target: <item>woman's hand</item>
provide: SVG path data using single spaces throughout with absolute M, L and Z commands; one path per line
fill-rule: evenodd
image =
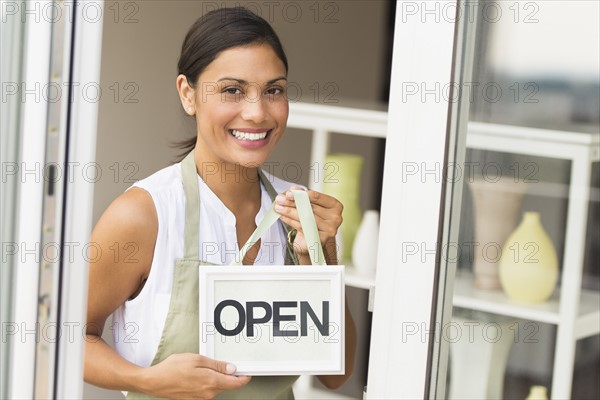
M 211 359 L 194 353 L 173 354 L 163 361 L 144 370 L 144 392 L 156 397 L 173 399 L 177 398 L 194 399 L 212 399 L 224 390 L 236 390 L 241 388 L 249 382 L 252 377 L 246 376 L 234 376 L 235 366 L 222 361 Z
M 307 190 L 308 195 L 316 221 L 319 237 L 322 245 L 325 251 L 325 255 L 328 264 L 337 264 L 337 256 L 335 239 L 338 229 L 342 222 L 342 217 L 343 205 L 335 198 L 313 190 Z M 275 210 L 281 215 L 280 219 L 285 223 L 298 231 L 293 243 L 295 252 L 301 256 L 306 256 L 309 250 L 305 240 L 295 203 L 291 190 L 304 190 L 300 187 L 294 186 L 284 193 L 277 196 L 276 201 Z

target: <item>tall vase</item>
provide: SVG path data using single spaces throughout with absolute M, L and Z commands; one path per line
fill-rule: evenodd
M 361 155 L 337 153 L 328 155 L 323 169 L 324 173 L 323 180 L 323 192 L 334 197 L 342 203 L 344 207 L 342 216 L 343 220 L 340 230 L 343 253 L 338 256 L 340 263 L 351 260 L 352 255 L 352 251 L 355 235 L 361 221 L 360 196 L 361 174 L 364 160 Z
M 550 297 L 556 287 L 558 276 L 558 259 L 553 243 L 541 224 L 539 212 L 525 212 L 522 221 L 514 232 L 510 235 L 505 244 L 500 262 L 500 279 L 502 286 L 508 297 L 517 302 L 532 303 L 544 302 Z
M 451 323 L 441 330 L 443 340 L 450 340 L 450 376 L 449 399 L 503 399 L 504 378 L 509 355 L 513 340 L 513 336 L 509 334 L 516 321 L 511 318 L 475 311 L 458 311 L 455 308 Z
M 475 237 L 476 243 L 474 261 L 475 286 L 480 289 L 489 290 L 497 290 L 501 289 L 498 273 L 498 262 L 500 258 L 503 244 L 516 225 L 518 216 L 527 185 L 521 181 L 515 182 L 510 176 L 496 181 L 492 181 L 484 179 L 478 179 L 468 183 L 472 195 L 474 207 Z
M 352 251 L 352 263 L 356 271 L 364 275 L 372 275 L 375 271 L 377 259 L 376 260 L 377 253 L 379 230 L 379 212 L 375 210 L 367 210 L 364 215 L 357 231 Z

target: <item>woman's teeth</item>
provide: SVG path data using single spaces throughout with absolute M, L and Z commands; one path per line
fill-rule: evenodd
M 253 133 L 243 132 L 235 130 L 230 130 L 231 134 L 238 139 L 243 140 L 254 141 L 263 139 L 267 136 L 268 132 L 269 131 L 266 131 L 258 133 Z

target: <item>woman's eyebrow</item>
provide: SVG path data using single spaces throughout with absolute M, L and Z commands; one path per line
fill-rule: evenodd
M 274 83 L 280 80 L 284 80 L 287 81 L 287 78 L 285 76 L 282 76 L 278 77 L 274 79 L 267 81 L 266 84 L 269 85 Z
M 235 81 L 242 85 L 247 85 L 248 81 L 241 79 L 230 77 L 224 77 L 220 79 L 216 82 L 227 81 Z M 272 84 L 280 80 L 286 80 L 287 82 L 287 78 L 285 76 L 281 76 L 276 78 L 275 78 L 268 81 L 264 84 L 268 85 Z

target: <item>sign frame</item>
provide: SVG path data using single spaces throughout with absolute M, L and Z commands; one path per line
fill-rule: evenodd
M 282 266 L 212 266 L 200 265 L 199 270 L 199 349 L 201 355 L 213 358 L 220 356 L 215 352 L 215 340 L 217 336 L 214 329 L 215 287 L 221 282 L 242 281 L 245 286 L 260 282 L 271 282 L 275 285 L 285 282 L 286 285 L 309 281 L 327 282 L 329 293 L 329 317 L 331 321 L 339 321 L 339 328 L 331 334 L 336 336 L 317 345 L 330 349 L 326 360 L 300 360 L 296 359 L 274 360 L 265 359 L 252 361 L 231 359 L 222 360 L 235 364 L 237 368 L 236 375 L 341 375 L 345 373 L 345 299 L 344 266 L 340 265 L 314 266 L 309 265 L 299 266 L 286 265 Z M 298 345 L 298 343 L 291 343 L 286 340 L 279 340 L 278 343 L 272 343 L 268 346 L 280 346 L 282 353 L 286 354 L 286 347 L 290 345 Z M 246 340 L 249 346 L 254 344 Z M 306 340 L 302 345 L 307 346 Z M 324 352 L 320 351 L 321 358 Z

